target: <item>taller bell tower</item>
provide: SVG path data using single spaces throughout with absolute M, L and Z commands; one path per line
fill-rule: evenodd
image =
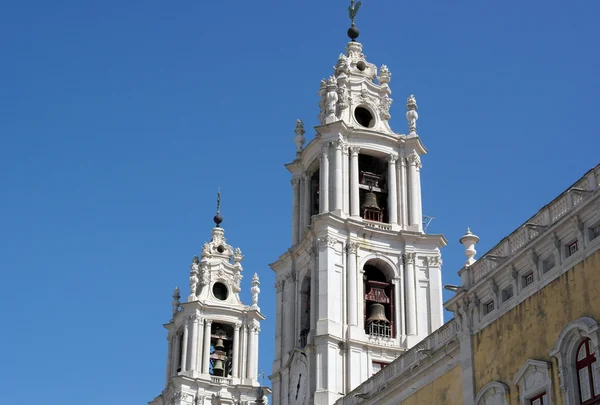
M 340 55 L 332 75 L 321 83 L 319 92 L 320 124 L 315 129 L 316 135 L 306 144 L 304 124 L 298 119 L 295 132 L 296 158 L 285 167 L 291 172 L 293 195 L 291 247 L 270 267 L 276 272 L 276 342 L 272 376 L 274 404 L 291 405 L 309 404 L 330 405 L 443 324 L 440 248 L 447 244 L 444 236 L 424 233 L 422 222 L 421 185 L 421 157 L 427 152 L 417 132 L 417 104 L 413 95 L 407 98 L 406 109 L 408 134 L 395 133 L 390 126 L 391 110 L 390 70 L 383 64 L 379 69 L 365 58 L 354 22 L 358 4 L 351 3 L 350 13 L 353 20 L 345 53 Z

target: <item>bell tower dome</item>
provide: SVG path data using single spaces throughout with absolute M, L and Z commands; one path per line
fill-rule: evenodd
M 180 302 L 180 289 L 176 288 L 173 296 L 171 320 L 163 326 L 167 329 L 168 354 L 166 365 L 166 386 L 162 393 L 148 404 L 153 405 L 203 405 L 226 404 L 266 404 L 270 389 L 260 385 L 257 374 L 258 366 L 258 336 L 261 321 L 265 319 L 258 306 L 258 296 L 260 292 L 258 275 L 255 273 L 251 281 L 252 305 L 243 304 L 239 296 L 242 286 L 242 267 L 243 255 L 239 248 L 234 248 L 226 242 L 224 229 L 219 226 L 223 221 L 218 208 L 211 240 L 203 245 L 200 257 L 195 256 L 190 267 L 189 284 L 190 291 L 186 302 Z
M 422 224 L 420 158 L 427 152 L 417 132 L 417 104 L 414 96 L 407 97 L 406 111 L 408 134 L 396 133 L 390 125 L 392 99 L 390 85 L 392 74 L 386 65 L 378 68 L 366 59 L 354 20 L 361 3 L 352 1 L 349 12 L 352 20 L 346 52 L 340 55 L 330 77 L 321 81 L 319 92 L 319 125 L 315 127 L 314 137 L 307 137 L 303 122 L 297 120 L 294 139 L 296 147 L 295 159 L 285 166 L 291 172 L 293 194 L 291 247 L 270 266 L 276 274 L 276 341 L 272 376 L 273 404 L 303 404 L 330 405 L 443 324 L 440 250 L 446 243 L 444 236 L 425 233 Z

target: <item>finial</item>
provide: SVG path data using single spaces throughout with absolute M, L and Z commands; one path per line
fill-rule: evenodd
M 460 243 L 465 246 L 465 254 L 468 259 L 464 266 L 469 266 L 476 262 L 474 258 L 475 254 L 477 253 L 475 249 L 475 244 L 479 242 L 479 237 L 475 235 L 471 232 L 470 228 L 468 227 L 465 235 L 460 238 Z
M 222 216 L 220 214 L 220 207 L 221 199 L 220 188 L 218 189 L 217 202 L 217 213 L 213 219 L 215 223 L 217 228 L 219 227 L 223 220 Z
M 409 135 L 413 135 L 416 136 L 416 122 L 418 118 L 418 114 L 417 111 L 418 107 L 417 105 L 415 96 L 411 94 L 408 98 L 406 106 L 407 110 L 406 117 L 409 123 Z
M 296 153 L 298 157 L 302 152 L 304 143 L 305 143 L 305 136 L 304 138 L 305 131 L 303 121 L 297 118 L 295 131 L 296 137 L 295 135 L 294 141 L 296 144 Z
M 251 290 L 252 294 L 252 307 L 257 308 L 258 308 L 258 296 L 260 292 L 260 288 L 259 287 L 260 283 L 259 280 L 258 275 L 259 274 L 255 273 L 252 279 L 252 286 Z
M 180 290 L 177 286 L 174 290 L 173 296 L 172 307 L 172 312 L 174 318 L 177 313 L 178 313 L 180 304 Z
M 349 14 L 351 21 L 351 26 L 347 33 L 353 43 L 359 35 L 359 31 L 355 24 L 355 18 L 362 4 L 361 1 L 356 2 L 356 4 L 354 0 L 351 0 L 351 3 L 349 9 Z

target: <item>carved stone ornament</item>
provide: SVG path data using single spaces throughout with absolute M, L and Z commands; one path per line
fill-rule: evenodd
M 561 247 L 561 241 L 556 233 L 553 233 L 553 242 L 556 249 L 560 249 Z
M 407 157 L 407 160 L 409 164 L 415 166 L 419 169 L 422 167 L 421 162 L 420 156 L 418 155 L 416 151 L 413 150 Z
M 517 282 L 519 277 L 517 269 L 513 266 L 511 266 L 511 275 L 514 281 Z
M 277 292 L 282 292 L 284 287 L 284 281 L 282 280 L 277 280 L 274 285 L 275 288 Z
M 173 296 L 172 307 L 172 311 L 173 317 L 178 313 L 180 304 L 180 290 L 177 286 L 174 290 Z
M 391 78 L 391 73 L 386 65 L 382 65 L 380 69 L 378 80 L 379 80 L 380 84 L 387 84 L 390 82 Z
M 239 271 L 234 271 L 233 279 L 233 283 L 232 288 L 235 293 L 239 293 L 241 290 L 241 281 L 243 277 L 240 273 Z
M 336 244 L 337 244 L 337 240 L 328 235 L 324 235 L 326 236 L 318 237 L 317 239 L 319 247 L 326 247 L 335 248 Z
M 406 107 L 407 109 L 406 117 L 409 124 L 409 131 L 411 135 L 416 135 L 416 122 L 419 118 L 417 111 L 418 107 L 414 95 L 410 95 L 407 101 Z
M 389 120 L 391 117 L 390 112 L 390 108 L 393 100 L 392 100 L 387 94 L 382 97 L 381 97 L 378 109 L 379 113 L 381 119 L 385 120 Z
M 327 90 L 325 108 L 325 122 L 327 123 L 335 121 L 336 117 L 337 109 L 337 103 L 339 98 L 337 92 L 337 85 L 335 77 L 331 76 L 327 82 Z
M 210 273 L 208 269 L 208 265 L 207 263 L 203 263 L 200 267 L 200 280 L 199 280 L 201 285 L 204 286 L 208 285 L 210 282 Z
M 492 278 L 490 281 L 490 288 L 492 291 L 492 292 L 496 294 L 498 291 L 498 286 L 494 279 Z
M 192 267 L 192 269 L 190 273 L 190 281 L 189 279 L 190 287 L 190 295 L 194 295 L 194 297 L 197 293 L 197 288 L 199 280 L 198 277 L 198 273 L 197 269 Z
M 580 234 L 583 234 L 584 230 L 584 223 L 579 215 L 577 215 L 573 218 L 573 222 L 576 228 Z
M 396 153 L 390 153 L 387 157 L 387 159 L 388 163 L 393 164 L 395 164 L 397 162 L 398 158 L 398 154 Z
M 236 248 L 234 251 L 234 255 L 233 255 L 235 263 L 240 263 L 244 258 L 244 257 L 240 248 Z
M 210 256 L 210 245 L 208 243 L 204 243 L 202 250 L 201 256 L 203 257 L 207 257 Z
M 537 268 L 539 263 L 539 257 L 533 248 L 530 252 L 530 259 L 531 265 L 535 268 Z
M 296 122 L 295 134 L 296 134 L 294 141 L 296 145 L 296 151 L 298 155 L 302 152 L 305 141 L 305 137 L 304 136 L 305 132 L 304 125 L 302 120 L 298 119 Z
M 350 146 L 350 152 L 351 156 L 358 156 L 360 152 L 360 147 L 356 146 Z
M 362 52 L 362 46 L 363 45 L 358 42 L 352 42 L 348 43 L 346 51 L 348 56 L 352 61 L 356 61 L 365 59 L 365 55 Z
M 349 254 L 356 254 L 358 249 L 358 244 L 355 242 L 349 242 L 346 244 L 346 248 Z
M 327 81 L 324 79 L 322 79 L 320 85 L 320 89 L 318 93 L 320 97 L 319 105 L 320 109 L 320 112 L 318 117 L 320 124 L 325 124 L 325 119 L 326 115 L 325 113 L 326 105 L 327 85 Z
M 350 62 L 349 57 L 344 54 L 340 54 L 337 62 L 334 68 L 334 71 L 336 76 L 343 73 L 344 74 L 348 74 L 349 72 L 350 66 Z
M 415 263 L 417 254 L 414 252 L 407 252 L 405 253 L 404 254 L 404 259 L 407 265 L 408 264 L 413 264 Z
M 441 257 L 438 255 L 434 256 L 430 256 L 426 257 L 426 259 L 428 267 L 441 267 L 442 263 Z
M 255 273 L 252 279 L 252 286 L 251 290 L 252 296 L 252 306 L 257 308 L 258 304 L 258 298 L 260 291 L 259 284 L 260 286 L 259 278 L 257 274 L 258 273 Z
M 345 83 L 341 83 L 338 88 L 338 107 L 340 111 L 345 109 L 349 107 L 349 95 L 347 87 Z

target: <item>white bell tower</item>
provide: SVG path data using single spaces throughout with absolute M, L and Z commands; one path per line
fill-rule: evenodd
M 148 403 L 152 405 L 165 405 L 266 404 L 270 389 L 260 385 L 257 375 L 258 365 L 258 336 L 261 321 L 265 319 L 258 306 L 259 282 L 257 273 L 252 279 L 252 305 L 244 305 L 240 299 L 243 257 L 240 249 L 227 244 L 221 227 L 222 217 L 217 213 L 211 241 L 204 244 L 200 258 L 194 257 L 190 270 L 190 293 L 186 303 L 180 303 L 180 290 L 176 288 L 173 297 L 173 316 L 169 323 L 164 325 L 168 332 L 168 352 L 166 370 L 166 387 L 159 396 Z
M 407 101 L 408 134 L 397 134 L 389 126 L 391 98 L 389 69 L 384 65 L 379 69 L 365 59 L 362 45 L 355 40 L 359 32 L 353 24 L 345 54 L 340 55 L 332 76 L 321 82 L 319 124 L 314 138 L 305 146 L 305 130 L 302 121 L 297 121 L 295 133 L 296 159 L 286 166 L 292 176 L 293 198 L 291 247 L 270 267 L 276 272 L 276 342 L 272 376 L 273 403 L 277 405 L 330 405 L 443 324 L 440 248 L 447 244 L 444 236 L 424 233 L 422 222 L 421 185 L 421 156 L 427 153 L 416 130 L 417 104 L 412 94 Z M 353 3 L 350 11 L 352 19 L 358 9 Z

